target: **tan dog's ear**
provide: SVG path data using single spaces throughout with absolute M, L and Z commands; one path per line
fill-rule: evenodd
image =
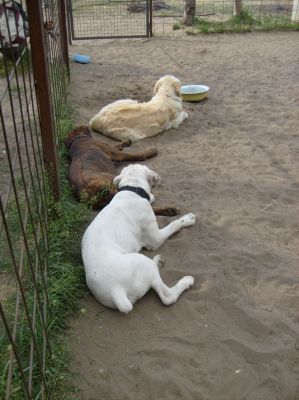
M 116 176 L 113 180 L 113 185 L 117 187 L 118 189 L 118 185 L 121 179 L 121 175 Z
M 173 87 L 174 87 L 175 95 L 179 97 L 181 97 L 181 86 L 179 82 L 174 82 Z
M 156 83 L 154 87 L 153 94 L 154 95 L 157 93 L 160 88 L 162 84 L 161 79 L 159 79 Z

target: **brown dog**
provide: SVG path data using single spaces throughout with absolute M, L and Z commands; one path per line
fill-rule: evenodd
M 126 161 L 142 161 L 155 155 L 157 152 L 156 148 L 149 148 L 140 152 L 130 153 L 122 151 L 124 147 L 128 147 L 132 144 L 130 140 L 113 145 L 106 144 L 92 137 L 88 126 L 80 126 L 69 133 L 68 137 L 64 142 L 70 154 L 71 160 L 69 175 L 70 182 L 74 190 L 76 196 L 82 201 L 90 203 L 94 209 L 101 209 L 109 203 L 118 190 L 113 184 L 113 180 L 116 175 L 115 166 L 113 161 L 119 162 Z M 162 215 L 173 216 L 178 214 L 178 209 L 175 207 L 168 207 L 164 208 L 154 208 L 155 215 Z

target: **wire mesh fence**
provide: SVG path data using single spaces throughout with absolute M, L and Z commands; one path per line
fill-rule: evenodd
M 1 123 L 0 146 L 0 299 L 0 399 L 51 398 L 50 384 L 51 376 L 51 350 L 48 335 L 48 318 L 49 307 L 47 287 L 48 267 L 47 255 L 48 249 L 48 205 L 49 191 L 54 185 L 48 180 L 58 175 L 58 171 L 50 171 L 49 168 L 58 168 L 57 163 L 51 163 L 48 153 L 53 153 L 45 134 L 52 134 L 52 142 L 58 145 L 60 128 L 59 123 L 65 99 L 66 65 L 66 49 L 62 46 L 65 41 L 61 2 L 48 0 L 43 9 L 40 2 L 17 2 L 1 0 L 0 5 L 0 115 Z M 53 120 L 53 130 L 44 132 L 43 128 L 51 115 Z M 48 68 L 48 75 L 44 75 L 43 64 Z M 45 84 L 48 80 L 49 85 L 48 92 Z
M 184 0 L 82 0 L 68 0 L 69 17 L 72 39 L 149 36 L 154 35 L 159 36 L 170 35 L 177 35 L 183 33 L 187 27 L 189 34 L 191 28 L 183 24 L 185 4 Z M 269 18 L 273 21 L 299 21 L 299 11 L 298 0 L 195 0 L 195 16 L 211 22 L 227 21 L 235 15 L 238 10 L 244 10 L 254 18 Z
M 294 0 L 242 0 L 242 3 L 237 0 L 202 0 L 204 1 L 195 0 L 195 20 L 209 23 L 230 21 L 238 12 L 238 3 L 239 5 L 239 12 L 247 13 L 245 14 L 251 17 L 251 21 L 265 19 L 274 24 L 286 21 L 299 21 L 299 12 L 298 3 Z M 182 23 L 184 16 L 184 6 L 183 1 L 173 0 L 165 0 L 163 9 L 157 10 L 153 10 L 153 35 L 177 35 L 185 32 L 190 33 L 196 30 L 196 21 L 190 28 Z
M 56 144 L 60 149 L 61 143 L 61 127 L 59 121 L 63 120 L 63 113 L 66 100 L 66 89 L 67 75 L 69 75 L 68 53 L 67 50 L 68 45 L 67 43 L 66 20 L 65 9 L 61 7 L 61 1 L 57 0 L 48 0 L 44 3 L 43 14 L 47 50 L 49 65 L 49 79 L 51 87 L 51 93 L 53 106 L 55 131 L 57 133 L 56 138 Z M 61 30 L 65 31 L 61 35 Z
M 70 27 L 73 39 L 89 39 L 98 38 L 121 37 L 147 37 L 149 28 L 149 0 L 98 0 L 94 1 L 86 0 L 68 0 L 68 9 L 70 21 Z

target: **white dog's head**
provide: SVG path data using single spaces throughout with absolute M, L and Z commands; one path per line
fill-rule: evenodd
M 160 78 L 156 83 L 154 88 L 153 95 L 155 95 L 159 92 L 160 93 L 171 95 L 177 97 L 181 97 L 181 85 L 179 79 L 171 75 L 167 75 L 165 76 Z
M 144 189 L 148 193 L 150 197 L 150 203 L 154 202 L 154 197 L 152 193 L 151 194 L 151 189 L 160 179 L 158 174 L 148 168 L 147 166 L 139 164 L 131 164 L 124 168 L 119 175 L 114 178 L 113 183 L 116 187 L 120 188 L 123 186 L 129 186 L 140 187 Z

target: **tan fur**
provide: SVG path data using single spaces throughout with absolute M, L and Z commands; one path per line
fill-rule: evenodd
M 117 140 L 130 140 L 134 142 L 138 140 L 153 136 L 164 130 L 172 128 L 177 128 L 182 121 L 189 116 L 182 109 L 182 102 L 180 92 L 180 82 L 175 76 L 168 75 L 159 79 L 155 85 L 153 93 L 153 97 L 148 103 L 139 103 L 136 101 L 128 99 L 124 100 L 119 100 L 104 107 L 90 121 L 89 126 L 93 129 Z

